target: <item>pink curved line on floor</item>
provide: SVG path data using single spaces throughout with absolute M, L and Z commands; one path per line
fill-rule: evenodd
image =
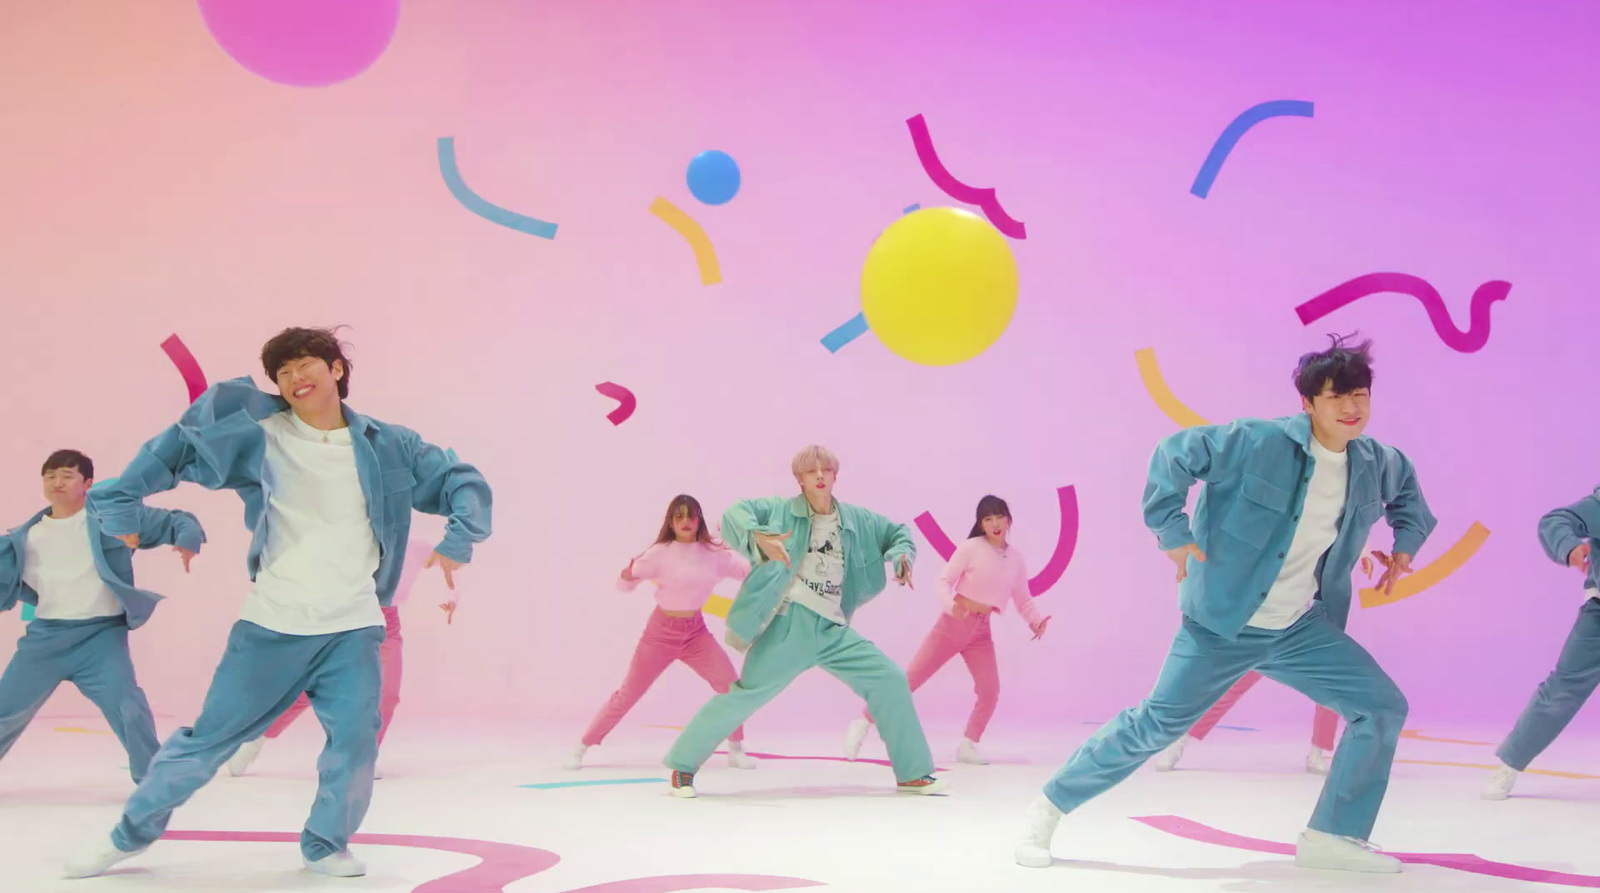
M 822 882 L 802 879 L 776 876 L 733 874 L 704 874 L 700 875 L 673 875 L 637 878 L 610 882 L 574 889 L 564 893 L 674 893 L 710 889 L 731 889 L 751 891 L 765 891 L 823 886 Z
M 1303 324 L 1308 324 L 1365 296 L 1390 292 L 1411 295 L 1422 303 L 1433 327 L 1442 341 L 1449 347 L 1459 352 L 1468 353 L 1477 351 L 1484 347 L 1490 334 L 1490 309 L 1493 304 L 1507 298 L 1512 285 L 1508 282 L 1496 280 L 1484 283 L 1476 289 L 1470 301 L 1469 324 L 1465 331 L 1457 329 L 1439 292 L 1426 280 L 1408 274 L 1379 272 L 1367 274 L 1345 282 L 1297 306 L 1296 311 Z
M 637 405 L 637 400 L 634 394 L 627 388 L 612 382 L 605 382 L 595 386 L 595 390 L 605 396 L 618 401 L 620 405 L 606 416 L 614 425 L 620 425 L 634 413 Z
M 1600 888 L 1600 877 L 1547 870 L 1488 860 L 1469 854 L 1389 853 L 1393 857 L 1410 864 L 1427 864 L 1472 873 L 1513 880 L 1588 888 Z M 1238 849 L 1281 855 L 1293 855 L 1295 846 L 1229 833 L 1179 816 L 1163 815 L 1157 816 L 1133 817 L 1138 821 L 1163 832 L 1195 841 Z
M 162 342 L 160 346 L 180 373 L 187 387 L 191 404 L 204 393 L 208 386 L 206 378 L 196 359 L 175 332 Z
M 1073 558 L 1078 535 L 1079 512 L 1074 485 L 1057 488 L 1060 520 L 1057 543 L 1049 560 L 1029 581 L 1030 594 L 1037 597 L 1047 591 L 1058 582 Z M 944 560 L 948 561 L 956 547 L 929 512 L 925 511 L 914 519 L 914 523 L 932 547 Z
M 561 861 L 559 855 L 543 849 L 483 840 L 414 835 L 378 834 L 355 834 L 351 839 L 352 845 L 413 847 L 477 856 L 481 861 L 475 866 L 425 882 L 413 889 L 412 893 L 502 893 L 507 885 L 547 870 Z M 299 843 L 300 834 L 293 832 L 187 831 L 169 831 L 162 835 L 162 839 L 196 841 L 268 842 Z
M 892 764 L 886 760 L 866 758 L 861 758 L 850 760 L 842 756 L 802 756 L 786 755 L 748 751 L 749 755 L 758 759 L 773 760 L 791 760 L 865 763 L 892 768 Z M 943 767 L 935 767 L 935 771 L 943 772 L 948 770 Z M 714 755 L 725 755 L 726 751 L 716 751 Z
M 937 187 L 956 200 L 980 207 L 991 222 L 1000 232 L 1014 239 L 1026 239 L 1025 224 L 1009 216 L 1000 204 L 994 189 L 973 187 L 956 179 L 939 159 L 925 120 L 920 113 L 907 120 L 916 153 L 925 171 Z

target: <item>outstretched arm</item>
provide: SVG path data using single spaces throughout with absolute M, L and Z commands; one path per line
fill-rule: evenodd
M 721 536 L 731 549 L 751 561 L 758 560 L 759 553 L 754 542 L 754 533 L 771 534 L 778 532 L 774 522 L 777 511 L 787 505 L 787 500 L 777 497 L 767 497 L 741 500 L 730 505 L 724 513 L 721 523 Z
M 1384 512 L 1386 519 L 1394 534 L 1393 552 L 1414 557 L 1437 525 L 1437 521 L 1426 504 L 1412 463 L 1402 452 L 1394 450 L 1386 471 Z
M 474 544 L 484 541 L 491 534 L 492 496 L 489 485 L 474 466 L 461 462 L 444 449 L 425 442 L 413 432 L 409 432 L 415 440 L 412 456 L 412 473 L 416 482 L 412 489 L 412 506 L 417 511 L 447 517 L 444 535 L 434 552 L 459 564 L 470 563 Z
M 154 548 L 161 545 L 171 545 L 193 554 L 198 554 L 206 540 L 203 528 L 197 517 L 188 511 L 172 510 L 140 506 L 139 547 L 145 549 Z
M 1542 517 L 1537 528 L 1541 544 L 1549 557 L 1559 564 L 1569 564 L 1573 551 L 1586 544 L 1596 531 L 1600 531 L 1600 488 L 1595 493 L 1565 507 L 1553 510 Z

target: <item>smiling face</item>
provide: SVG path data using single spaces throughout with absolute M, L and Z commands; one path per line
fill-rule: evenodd
M 334 360 L 331 364 L 317 357 L 301 357 L 284 362 L 275 372 L 275 377 L 280 393 L 292 408 L 303 415 L 316 412 L 339 402 L 338 383 L 344 372 L 342 361 Z
M 1361 435 L 1370 417 L 1371 389 L 1365 387 L 1357 388 L 1345 393 L 1335 393 L 1331 378 L 1319 394 L 1310 398 L 1302 397 L 1303 407 L 1310 418 L 1314 435 L 1326 446 L 1335 451 L 1342 451 L 1348 443 Z

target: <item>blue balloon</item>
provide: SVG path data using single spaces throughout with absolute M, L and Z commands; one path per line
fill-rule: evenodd
M 701 202 L 712 205 L 724 204 L 736 195 L 740 186 L 740 173 L 737 163 L 726 153 L 719 150 L 708 150 L 700 153 L 691 160 L 687 172 L 687 185 L 692 195 Z

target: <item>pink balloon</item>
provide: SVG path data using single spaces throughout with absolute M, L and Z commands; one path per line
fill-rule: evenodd
M 365 71 L 385 52 L 397 27 L 401 0 L 199 0 L 200 12 L 209 31 L 222 49 L 249 71 L 278 84 L 305 87 L 325 86 L 345 81 Z

